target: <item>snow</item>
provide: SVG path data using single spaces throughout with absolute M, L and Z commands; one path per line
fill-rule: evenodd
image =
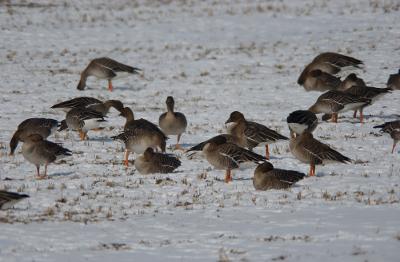
M 398 71 L 399 5 L 396 1 L 274 1 L 102 1 L 91 1 L 0 1 L 0 75 L 1 81 L 0 114 L 0 188 L 30 194 L 30 198 L 16 205 L 14 209 L 0 211 L 0 261 L 133 261 L 189 260 L 317 261 L 398 261 L 400 230 L 399 150 L 390 155 L 392 141 L 389 136 L 379 134 L 372 126 L 399 118 L 400 91 L 387 95 L 365 110 L 366 123 L 362 125 L 348 112 L 340 116 L 338 124 L 321 123 L 314 132 L 316 137 L 354 160 L 353 164 L 334 164 L 316 167 L 317 177 L 306 178 L 290 190 L 256 192 L 252 185 L 252 169 L 234 171 L 234 182 L 223 184 L 223 172 L 214 169 L 200 156 L 190 159 L 177 150 L 183 165 L 173 174 L 140 175 L 132 165 L 127 169 L 122 165 L 123 145 L 109 138 L 123 130 L 124 120 L 113 110 L 108 117 L 108 129 L 88 132 L 89 141 L 81 142 L 77 133 L 59 132 L 48 140 L 60 142 L 73 151 L 73 156 L 49 166 L 49 180 L 35 180 L 35 167 L 23 159 L 20 144 L 14 157 L 8 156 L 8 143 L 17 125 L 28 117 L 47 117 L 62 120 L 65 115 L 49 108 L 54 104 L 78 96 L 92 96 L 103 100 L 118 99 L 133 109 L 136 117 L 143 117 L 155 122 L 166 109 L 165 100 L 168 95 L 174 95 L 176 110 L 184 113 L 188 120 L 188 130 L 181 140 L 186 147 L 224 131 L 224 123 L 232 111 L 239 110 L 249 119 L 263 123 L 287 136 L 289 132 L 285 120 L 289 112 L 310 107 L 321 93 L 307 92 L 295 82 L 305 64 L 322 51 L 333 51 L 351 55 L 365 61 L 365 70 L 356 72 L 372 86 L 384 87 L 389 74 Z M 107 81 L 90 78 L 85 92 L 76 90 L 80 73 L 90 60 L 101 55 L 144 69 L 144 75 L 115 80 L 113 93 L 107 91 Z M 308 172 L 308 166 L 295 159 L 289 151 L 287 141 L 271 146 L 272 162 L 276 167 Z M 174 145 L 176 137 L 171 137 L 169 144 Z

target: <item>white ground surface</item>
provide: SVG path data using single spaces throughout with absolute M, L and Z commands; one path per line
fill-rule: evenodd
M 202 157 L 190 160 L 180 153 L 183 164 L 175 174 L 142 176 L 131 166 L 127 171 L 122 165 L 123 152 L 121 144 L 108 139 L 122 129 L 124 121 L 113 111 L 109 118 L 109 128 L 100 132 L 89 132 L 90 142 L 80 142 L 77 133 L 60 133 L 48 139 L 60 142 L 73 151 L 73 156 L 49 167 L 50 179 L 39 181 L 34 179 L 35 167 L 23 160 L 20 145 L 14 158 L 8 156 L 8 143 L 18 123 L 29 117 L 49 117 L 61 120 L 63 115 L 50 109 L 54 103 L 78 96 L 92 96 L 103 99 L 120 99 L 134 110 L 136 116 L 156 121 L 165 108 L 164 100 L 169 94 L 175 97 L 177 110 L 185 113 L 189 121 L 188 131 L 182 139 L 186 147 L 223 131 L 223 124 L 232 110 L 240 110 L 249 118 L 263 123 L 288 135 L 285 118 L 292 111 L 309 107 L 320 94 L 316 92 L 308 93 L 295 83 L 303 66 L 321 51 L 335 51 L 361 58 L 365 63 L 365 71 L 357 72 L 371 85 L 383 88 L 389 74 L 398 71 L 400 46 L 399 7 L 398 1 L 203 1 L 35 1 L 34 5 L 26 1 L 0 1 L 0 102 L 0 188 L 28 193 L 31 198 L 6 211 L 0 211 L 0 261 L 130 261 L 201 260 L 287 261 L 398 261 L 400 238 L 399 148 L 393 156 L 390 152 L 392 140 L 377 133 L 371 126 L 399 117 L 400 92 L 394 92 L 366 110 L 366 123 L 362 126 L 347 113 L 339 119 L 339 124 L 321 123 L 314 135 L 354 160 L 356 164 L 317 167 L 317 177 L 305 179 L 288 191 L 255 192 L 251 179 L 253 170 L 235 171 L 235 182 L 228 184 L 222 183 L 223 173 L 212 169 Z M 144 77 L 131 77 L 115 81 L 115 92 L 108 92 L 104 81 L 90 80 L 88 89 L 82 92 L 76 90 L 80 72 L 91 58 L 106 56 L 144 69 Z M 272 145 L 273 164 L 277 167 L 307 172 L 309 168 L 292 157 L 287 142 Z

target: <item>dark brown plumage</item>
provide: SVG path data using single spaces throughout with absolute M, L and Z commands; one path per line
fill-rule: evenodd
M 379 131 L 387 133 L 392 137 L 393 141 L 392 151 L 390 152 L 394 153 L 394 152 L 396 145 L 400 139 L 400 120 L 395 120 L 397 121 L 385 122 L 384 124 L 376 126 L 373 127 L 382 129 Z
M 145 152 L 135 160 L 135 166 L 138 171 L 142 174 L 163 173 L 170 173 L 172 172 L 181 165 L 181 161 L 179 159 L 172 155 L 161 153 L 154 152 L 153 148 L 147 148 Z
M 0 209 L 7 209 L 11 207 L 17 202 L 29 197 L 30 196 L 26 194 L 22 194 L 0 190 Z

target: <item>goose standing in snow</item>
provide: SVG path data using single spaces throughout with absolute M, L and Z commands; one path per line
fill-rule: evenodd
M 23 144 L 22 149 L 22 153 L 25 159 L 35 165 L 37 169 L 37 178 L 43 179 L 47 177 L 47 166 L 51 163 L 59 159 L 72 155 L 70 150 L 63 147 L 58 144 L 43 139 L 43 137 L 37 134 L 34 134 L 27 137 Z M 45 172 L 43 176 L 40 175 L 40 168 L 41 164 L 45 166 Z
M 235 111 L 230 114 L 230 116 L 226 122 L 230 127 L 227 129 L 230 129 L 238 124 L 242 122 L 244 125 L 244 133 L 247 140 L 247 149 L 252 150 L 256 147 L 265 145 L 266 154 L 265 152 L 266 159 L 270 159 L 269 149 L 269 145 L 276 142 L 280 140 L 288 140 L 288 138 L 269 128 L 261 124 L 251 121 L 247 121 L 242 113 L 237 111 Z
M 222 170 L 226 170 L 225 178 L 225 182 L 229 182 L 232 181 L 231 170 L 239 168 L 242 165 L 246 163 L 258 163 L 266 161 L 266 158 L 253 152 L 243 148 L 231 143 L 227 143 L 227 139 L 221 136 L 206 144 L 205 144 L 203 148 L 203 152 L 207 161 L 217 169 Z
M 162 130 L 167 136 L 170 135 L 177 135 L 177 142 L 175 146 L 176 149 L 182 149 L 182 148 L 179 144 L 180 139 L 182 134 L 185 132 L 187 125 L 187 121 L 185 116 L 183 113 L 177 112 L 174 111 L 174 106 L 175 102 L 172 96 L 168 96 L 166 102 L 167 108 L 167 112 L 164 113 L 160 115 L 159 120 L 159 125 Z
M 395 121 L 387 122 L 381 125 L 375 126 L 373 127 L 382 129 L 379 131 L 384 132 L 390 134 L 393 140 L 392 152 L 393 154 L 396 146 L 396 145 L 400 139 L 400 120 Z
M 113 91 L 112 79 L 118 77 L 124 73 L 133 74 L 139 74 L 140 69 L 138 68 L 123 64 L 112 59 L 107 57 L 102 57 L 100 58 L 93 59 L 81 74 L 81 78 L 77 87 L 78 90 L 84 90 L 86 85 L 86 81 L 89 76 L 94 76 L 100 79 L 106 79 L 108 82 L 108 87 L 109 91 Z
M 94 129 L 98 129 L 101 125 L 101 123 L 105 122 L 103 114 L 92 109 L 86 108 L 72 108 L 66 115 L 65 120 L 61 121 L 61 125 L 59 131 L 66 130 L 64 129 L 69 129 L 80 132 L 79 133 L 81 141 L 87 139 L 87 131 Z

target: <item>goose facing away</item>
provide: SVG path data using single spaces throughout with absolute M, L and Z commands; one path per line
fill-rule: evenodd
M 20 141 L 24 142 L 26 138 L 30 135 L 34 134 L 38 134 L 45 139 L 56 131 L 59 124 L 57 120 L 45 118 L 30 118 L 25 120 L 19 124 L 17 130 L 13 135 L 10 142 L 10 155 L 13 155 L 17 146 Z
M 108 113 L 111 107 L 115 108 L 117 111 L 121 112 L 121 111 L 124 107 L 121 101 L 117 100 L 108 100 L 104 102 L 101 101 L 95 98 L 89 97 L 78 97 L 56 104 L 51 107 L 53 109 L 60 109 L 65 112 L 69 112 L 71 109 L 78 108 L 87 108 L 92 109 L 99 112 L 105 117 Z
M 393 89 L 393 90 L 395 89 L 400 90 L 400 68 L 397 74 L 391 74 L 388 79 L 387 83 L 387 87 Z
M 347 67 L 360 68 L 362 67 L 363 63 L 362 61 L 352 57 L 332 52 L 325 52 L 327 53 L 322 53 L 314 58 L 312 62 L 306 66 L 299 77 L 297 81 L 299 85 L 304 85 L 305 82 L 309 73 L 314 70 L 320 70 L 329 74 L 334 75 L 340 72 L 343 68 Z
M 287 116 L 287 121 L 288 125 L 291 135 L 291 137 L 302 134 L 305 131 L 312 133 L 316 128 L 318 124 L 318 119 L 316 115 L 312 112 L 308 110 L 296 110 L 289 114 L 288 118 Z
M 165 152 L 166 144 L 166 138 L 163 134 L 145 126 L 143 127 L 137 127 L 133 129 L 128 129 L 122 133 L 116 136 L 113 136 L 112 139 L 121 141 L 125 144 L 124 165 L 128 168 L 129 164 L 128 160 L 130 152 L 134 152 L 135 153 L 140 154 L 144 153 L 146 149 L 150 147 L 152 148 L 159 149 L 163 152 Z
M 308 110 L 316 114 L 323 113 L 330 115 L 332 115 L 332 121 L 336 123 L 338 118 L 338 113 L 356 109 L 362 106 L 365 106 L 371 103 L 370 99 L 359 97 L 357 97 L 351 94 L 339 91 L 329 91 L 319 96 L 316 102 Z
M 185 132 L 187 126 L 187 122 L 186 118 L 184 114 L 179 112 L 174 112 L 174 104 L 175 104 L 174 100 L 172 96 L 168 96 L 166 100 L 167 110 L 168 111 L 160 115 L 159 120 L 159 125 L 163 132 L 167 135 L 177 135 L 177 142 L 175 146 L 176 149 L 182 149 L 182 148 L 179 144 L 180 139 L 181 135 Z
M 307 132 L 303 132 L 301 135 L 291 138 L 290 145 L 289 145 L 291 153 L 299 160 L 304 163 L 310 164 L 310 169 L 309 176 L 315 176 L 315 165 L 326 164 L 332 162 L 347 163 L 352 160 L 341 154 L 333 149 L 329 146 L 315 139 L 311 133 Z
M 253 183 L 256 190 L 282 189 L 290 188 L 292 185 L 305 177 L 306 174 L 291 170 L 275 169 L 273 165 L 269 162 L 265 162 L 258 165 L 254 172 Z
M 135 167 L 141 174 L 164 173 L 171 173 L 177 168 L 181 165 L 181 161 L 174 156 L 163 153 L 154 152 L 154 149 L 150 147 L 146 149 L 146 151 L 136 159 L 134 163 Z
M 212 165 L 217 169 L 222 170 L 226 170 L 225 178 L 225 182 L 229 182 L 232 180 L 231 175 L 231 170 L 239 168 L 242 164 L 247 163 L 260 163 L 266 161 L 266 158 L 253 152 L 243 148 L 231 143 L 227 143 L 226 137 L 221 136 L 204 145 L 203 152 L 208 162 Z
M 99 112 L 92 109 L 86 108 L 72 108 L 66 115 L 65 120 L 61 121 L 61 125 L 59 131 L 65 130 L 66 129 L 70 129 L 79 132 L 80 138 L 82 140 L 88 139 L 87 134 L 89 130 L 98 129 L 101 125 L 101 123 L 105 122 L 103 114 Z
M 47 166 L 51 163 L 59 159 L 72 155 L 70 150 L 63 147 L 58 144 L 45 140 L 40 135 L 35 134 L 28 136 L 24 143 L 22 147 L 22 153 L 25 159 L 35 165 L 37 169 L 37 178 L 47 178 Z M 40 176 L 40 166 L 45 164 L 45 171 L 44 176 Z
M 22 194 L 0 190 L 0 209 L 6 209 L 10 208 L 16 203 L 26 198 L 29 198 L 29 195 L 25 194 Z
M 229 124 L 231 127 L 237 125 L 243 121 L 244 127 L 244 133 L 247 140 L 247 146 L 251 151 L 254 147 L 265 145 L 266 155 L 266 159 L 269 159 L 270 156 L 269 151 L 269 145 L 280 140 L 288 140 L 288 138 L 269 128 L 261 124 L 251 121 L 247 121 L 242 113 L 237 111 L 233 111 L 228 119 L 225 124 Z
M 393 154 L 397 143 L 400 141 L 400 120 L 396 120 L 398 121 L 385 122 L 384 124 L 376 126 L 373 127 L 382 129 L 379 131 L 384 132 L 390 134 L 393 140 L 392 153 Z
M 108 88 L 111 92 L 113 90 L 112 79 L 116 77 L 122 73 L 138 74 L 141 69 L 127 65 L 123 64 L 112 59 L 107 57 L 103 57 L 99 58 L 93 59 L 81 74 L 81 78 L 77 87 L 78 90 L 84 90 L 86 85 L 86 81 L 89 76 L 94 76 L 100 79 L 104 79 L 108 80 Z

